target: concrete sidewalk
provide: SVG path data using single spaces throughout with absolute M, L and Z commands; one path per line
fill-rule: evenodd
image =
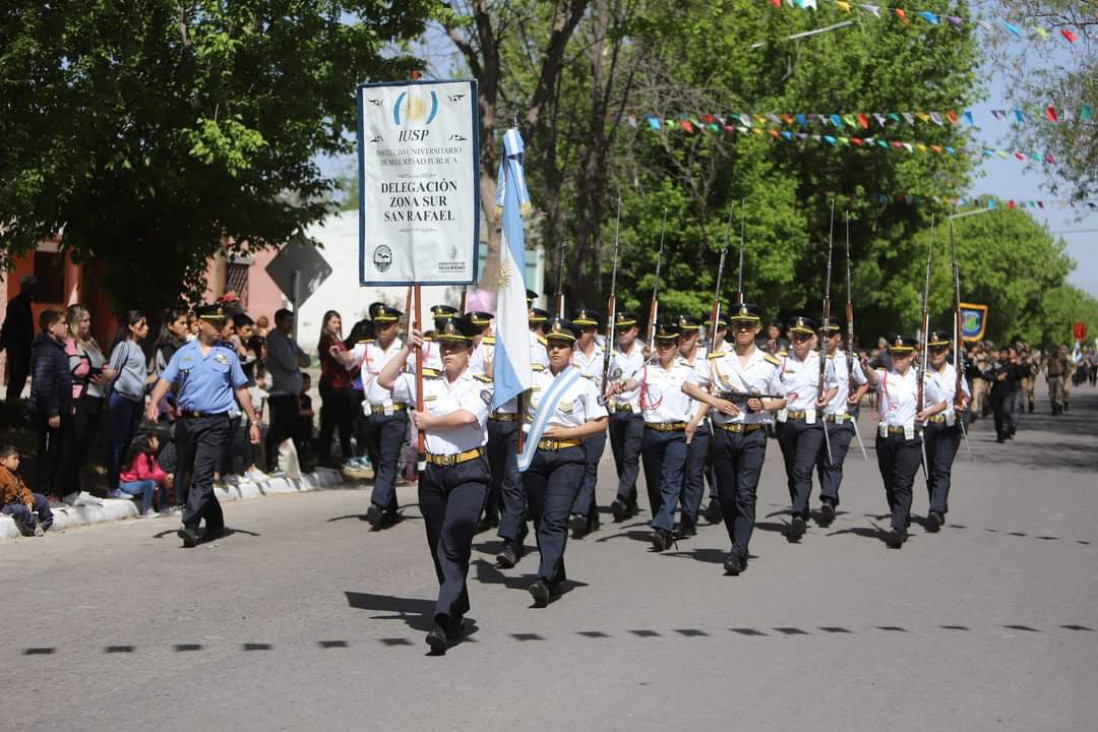
M 305 474 L 299 479 L 279 477 L 261 481 L 241 480 L 237 486 L 214 487 L 216 496 L 221 502 L 252 499 L 277 494 L 298 493 L 337 487 L 347 484 L 339 471 L 319 467 L 316 472 Z M 102 506 L 71 507 L 67 506 L 51 507 L 54 515 L 54 529 L 67 529 L 92 524 L 139 518 L 139 513 L 136 503 L 129 499 L 102 499 Z M 22 536 L 13 519 L 8 516 L 0 516 L 0 538 L 18 538 Z

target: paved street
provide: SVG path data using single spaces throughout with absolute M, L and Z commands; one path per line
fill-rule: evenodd
M 231 537 L 188 551 L 180 550 L 173 520 L 134 521 L 77 529 L 60 536 L 0 543 L 2 730 L 362 730 L 662 729 L 839 730 L 1083 730 L 1098 727 L 1093 698 L 1098 666 L 1098 391 L 1076 388 L 1070 413 L 1053 420 L 1044 397 L 1011 445 L 995 445 L 989 419 L 976 423 L 970 440 L 975 459 L 959 455 L 947 528 L 930 536 L 918 524 L 902 551 L 888 550 L 878 534 L 887 507 L 876 469 L 852 449 L 839 519 L 827 530 L 812 525 L 800 546 L 783 538 L 787 494 L 776 441 L 769 444 L 750 568 L 741 578 L 722 576 L 728 542 L 723 526 L 710 526 L 665 555 L 650 554 L 644 521 L 611 524 L 567 548 L 571 590 L 547 609 L 533 609 L 526 588 L 536 567 L 536 553 L 505 573 L 494 568 L 495 536 L 480 535 L 470 585 L 476 631 L 444 657 L 429 657 L 424 641 L 436 587 L 418 511 L 411 505 L 402 524 L 374 533 L 363 520 L 369 494 L 359 490 L 336 490 L 227 504 Z M 603 507 L 613 498 L 612 463 L 607 449 L 598 494 Z M 928 501 L 920 475 L 914 508 L 920 522 Z M 415 504 L 415 489 L 402 488 L 401 505 Z M 872 433 L 865 413 L 861 433 Z

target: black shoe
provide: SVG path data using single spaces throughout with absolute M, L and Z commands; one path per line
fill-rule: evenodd
M 502 549 L 496 558 L 497 567 L 507 569 L 513 568 L 521 558 L 523 554 L 523 548 L 519 543 L 508 540 L 505 540 Z
M 600 528 L 601 524 L 598 514 L 596 514 L 593 516 L 588 518 L 586 525 L 586 533 L 591 533 L 598 530 Z
M 201 536 L 201 540 L 204 542 L 212 541 L 227 536 L 229 532 L 223 525 L 218 527 L 206 527 Z
M 671 548 L 674 542 L 674 538 L 671 532 L 660 529 L 655 529 L 651 536 L 651 541 L 653 546 L 657 552 L 661 552 Z
M 455 615 L 450 618 L 448 622 L 444 624 L 444 627 L 447 640 L 452 643 L 459 641 L 464 635 L 464 619 L 463 615 Z
M 499 526 L 499 520 L 498 516 L 484 516 L 479 523 L 477 529 L 477 533 L 483 533 Z
M 715 499 L 711 499 L 704 512 L 705 519 L 710 523 L 719 523 L 722 519 L 722 508 L 720 502 Z
M 449 645 L 449 641 L 446 630 L 440 622 L 436 621 L 433 627 L 426 637 L 426 643 L 430 646 L 433 653 L 439 655 L 445 655 Z
M 725 574 L 732 576 L 737 576 L 747 569 L 747 557 L 732 553 L 726 561 L 724 566 Z
M 836 515 L 834 506 L 830 503 L 825 501 L 821 505 L 817 522 L 822 527 L 829 527 L 834 520 Z
M 366 521 L 374 528 L 380 528 L 383 518 L 383 513 L 382 508 L 375 504 L 371 504 L 366 513 Z
M 631 518 L 638 515 L 640 511 L 638 504 L 635 502 L 627 503 L 626 519 Z
M 199 540 L 197 531 L 185 526 L 177 531 L 177 536 L 183 540 L 183 548 L 192 548 L 196 546 Z
M 1069 411 L 1069 406 L 1067 402 L 1064 402 L 1061 408 L 1061 411 L 1065 413 Z
M 697 529 L 696 522 L 687 519 L 683 519 L 678 532 L 678 538 L 689 538 L 697 535 Z
M 581 514 L 572 514 L 569 523 L 569 527 L 572 533 L 572 539 L 581 539 L 587 533 L 588 523 L 587 517 Z
M 1032 414 L 1033 413 L 1035 408 L 1033 404 L 1030 404 L 1029 407 L 1028 411 Z
M 930 511 L 927 516 L 926 521 L 926 530 L 930 533 L 937 533 L 944 523 L 944 516 L 940 513 L 936 511 Z
M 887 547 L 894 549 L 900 549 L 907 538 L 906 532 L 893 528 L 886 535 L 885 539 Z
M 797 542 L 802 538 L 806 531 L 806 524 L 804 518 L 799 515 L 794 515 L 791 520 L 790 526 L 787 537 L 790 542 Z
M 1001 444 L 1005 443 L 1005 439 L 1004 436 L 1000 435 L 997 438 L 996 442 L 1000 444 Z
M 554 592 L 548 583 L 543 579 L 538 579 L 527 588 L 534 600 L 535 607 L 546 607 L 554 598 Z
M 619 499 L 615 499 L 611 505 L 611 510 L 615 523 L 621 523 L 626 519 L 629 512 L 626 504 Z

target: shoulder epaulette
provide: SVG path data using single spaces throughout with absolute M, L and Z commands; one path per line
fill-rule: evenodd
M 546 346 L 547 346 L 547 340 L 544 336 L 539 334 L 538 336 L 537 334 L 537 340 L 541 345 Z
M 531 370 L 537 372 L 544 371 L 546 367 L 542 364 L 536 363 L 531 363 Z
M 722 357 L 725 355 L 725 351 L 716 351 L 707 355 L 708 359 L 711 360 L 717 359 Z
M 780 366 L 781 362 L 778 358 L 773 355 L 768 353 L 764 353 L 763 356 L 764 360 L 771 364 L 775 366 Z
M 494 345 L 495 341 L 494 336 L 485 336 L 480 343 L 490 345 Z
M 487 375 L 488 374 L 479 373 L 474 375 L 475 379 L 485 383 L 493 383 L 493 378 Z
M 827 358 L 829 359 L 833 359 L 835 358 L 835 354 L 828 354 Z
M 423 374 L 425 377 L 434 378 L 441 376 L 441 371 L 431 368 L 423 367 Z

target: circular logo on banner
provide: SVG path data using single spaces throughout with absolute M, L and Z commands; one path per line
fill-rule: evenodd
M 380 245 L 375 250 L 373 256 L 373 263 L 379 272 L 386 272 L 392 264 L 392 250 L 386 245 Z

